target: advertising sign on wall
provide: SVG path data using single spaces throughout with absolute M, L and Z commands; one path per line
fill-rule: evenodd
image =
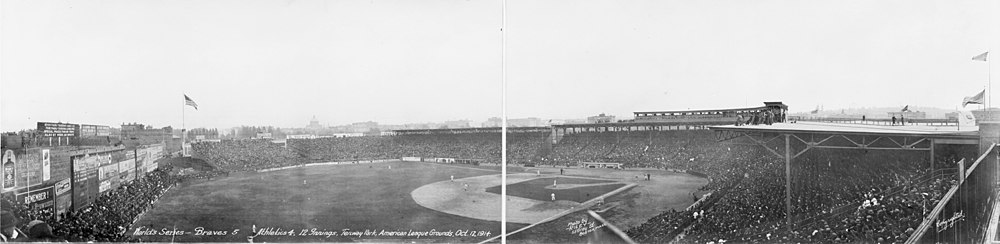
M 41 158 L 42 164 L 42 181 L 46 181 L 50 180 L 51 176 L 51 157 L 50 150 L 48 149 L 42 149 L 41 152 L 42 160 Z
M 15 166 L 16 160 L 13 150 L 5 150 L 2 156 L 2 169 L 3 173 L 2 186 L 4 191 L 8 191 L 14 189 L 16 186 L 16 170 Z
M 72 137 L 76 136 L 77 129 L 80 125 L 64 123 L 41 122 L 37 122 L 37 129 L 40 134 L 44 137 Z
M 34 208 L 43 208 L 53 206 L 53 202 L 54 197 L 52 193 L 52 185 L 38 189 L 34 189 L 30 191 L 23 193 L 17 194 L 16 198 L 20 204 L 24 204 L 30 206 Z

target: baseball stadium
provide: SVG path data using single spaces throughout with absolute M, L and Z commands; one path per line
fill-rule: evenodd
M 41 219 L 52 235 L 74 242 L 400 242 L 465 243 L 582 243 L 858 242 L 922 243 L 927 242 L 992 242 L 998 239 L 997 173 L 1000 112 L 989 110 L 973 111 L 975 123 L 953 119 L 913 119 L 898 123 L 884 119 L 837 119 L 788 116 L 786 104 L 769 101 L 761 107 L 732 109 L 635 112 L 635 120 L 533 127 L 393 130 L 378 135 L 236 139 L 173 138 L 171 129 L 128 124 L 113 134 L 109 126 L 40 122 L 36 131 L 3 134 L 4 189 L 3 194 L 4 225 L 30 233 Z M 506 153 L 501 138 L 506 132 Z

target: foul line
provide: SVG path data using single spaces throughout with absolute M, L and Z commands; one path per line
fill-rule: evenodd
M 481 244 L 493 241 L 498 238 L 502 238 L 506 239 L 507 236 L 512 235 L 536 226 L 557 219 L 574 212 L 580 211 L 586 209 L 592 205 L 598 201 L 596 200 L 602 200 L 610 196 L 631 188 L 639 184 L 634 183 L 630 183 L 627 185 L 619 188 L 610 192 L 604 194 L 598 197 L 593 198 L 577 206 L 542 220 L 538 222 L 506 234 L 502 233 L 500 236 L 496 236 L 478 243 Z M 579 178 L 585 178 L 583 177 L 576 177 Z

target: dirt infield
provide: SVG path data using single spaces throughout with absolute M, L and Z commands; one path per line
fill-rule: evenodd
M 567 211 L 577 210 L 576 208 L 580 206 L 582 202 L 598 197 L 598 195 L 593 195 L 586 199 L 581 198 L 570 200 L 561 200 L 557 192 L 557 201 L 553 201 L 540 197 L 532 197 L 535 198 L 543 198 L 541 200 L 515 196 L 515 192 L 511 189 L 521 189 L 518 187 L 524 187 L 525 189 L 518 190 L 516 194 L 536 195 L 543 194 L 547 195 L 553 190 L 544 188 L 548 184 L 539 185 L 531 184 L 532 182 L 547 183 L 552 181 L 555 176 L 543 174 L 541 175 L 526 173 L 521 174 L 509 174 L 507 178 L 508 186 L 507 209 L 507 221 L 517 223 L 528 223 L 532 224 L 540 222 L 556 215 L 563 214 Z M 578 184 L 609 183 L 614 181 L 579 178 L 575 178 L 562 176 L 559 181 Z
M 551 201 L 553 193 L 557 200 L 565 200 L 577 203 L 582 203 L 626 185 L 625 184 L 606 180 L 602 180 L 562 177 L 554 177 L 548 176 L 546 177 L 527 180 L 512 184 L 508 184 L 507 189 L 508 195 L 542 201 Z M 497 194 L 500 194 L 500 186 L 487 188 L 487 191 Z
M 501 221 L 501 208 L 500 195 L 487 192 L 483 189 L 496 185 L 500 185 L 501 175 L 488 175 L 440 181 L 422 186 L 410 193 L 414 201 L 422 206 L 439 211 L 451 214 L 478 219 L 496 221 Z
M 544 175 L 559 175 L 562 168 L 566 176 L 580 176 L 636 184 L 636 186 L 625 191 L 604 199 L 606 203 L 599 209 L 608 209 L 600 214 L 611 223 L 623 230 L 635 225 L 641 224 L 651 217 L 663 211 L 670 209 L 682 210 L 694 202 L 691 193 L 707 183 L 707 179 L 684 174 L 669 172 L 661 170 L 630 170 L 541 167 L 535 168 L 519 169 L 523 172 L 522 177 L 529 177 L 539 171 Z M 566 230 L 568 224 L 585 216 L 586 212 L 578 211 L 560 218 L 534 226 L 525 230 L 507 237 L 508 243 L 578 243 L 587 242 L 586 238 L 573 234 Z M 647 174 L 651 174 L 652 178 L 648 181 L 643 177 Z M 508 216 L 512 208 L 508 205 Z
M 578 206 L 583 202 L 625 185 L 614 181 L 571 177 L 558 177 L 550 175 L 513 174 L 508 176 L 507 217 L 507 221 L 513 223 L 532 224 L 574 208 Z M 440 181 L 422 186 L 414 190 L 411 194 L 415 202 L 425 207 L 450 214 L 485 220 L 500 221 L 500 196 L 499 191 L 501 180 L 500 175 L 485 175 L 479 176 Z M 543 182 L 550 182 L 556 178 L 570 186 L 563 189 L 547 189 Z M 567 197 L 556 201 L 544 199 L 551 191 Z

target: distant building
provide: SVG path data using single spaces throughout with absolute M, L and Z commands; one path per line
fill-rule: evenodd
M 508 119 L 507 122 L 508 127 L 535 127 L 544 126 L 541 119 L 539 118 L 520 118 L 516 119 Z
M 378 122 L 369 121 L 367 122 L 359 122 L 353 123 L 348 126 L 349 130 L 347 131 L 352 132 L 358 132 L 363 133 L 371 131 L 373 129 L 377 129 L 378 127 Z
M 950 112 L 945 114 L 946 119 L 951 120 L 958 120 L 960 113 L 958 112 Z
M 287 134 L 286 139 L 314 139 L 318 137 L 316 135 L 306 134 L 300 134 L 298 135 L 288 135 Z
M 603 113 L 601 113 L 600 115 L 587 117 L 587 123 L 595 124 L 602 123 L 611 123 L 615 122 L 615 116 L 607 115 Z
M 467 120 L 457 120 L 455 121 L 445 121 L 444 124 L 448 128 L 454 129 L 455 128 L 467 128 L 471 127 L 470 124 L 471 121 Z
M 191 138 L 195 138 L 195 140 L 213 140 L 219 138 L 219 133 L 217 129 L 195 128 L 193 129 L 189 129 L 187 133 L 187 137 Z
M 917 111 L 907 111 L 905 112 L 889 112 L 887 113 L 889 117 L 903 118 L 910 119 L 924 119 L 926 118 L 926 114 L 925 112 Z
M 323 127 L 314 115 L 306 127 L 306 129 L 313 130 L 319 130 L 323 129 Z
M 482 123 L 482 127 L 501 127 L 502 125 L 502 119 L 498 117 L 492 117 L 487 120 L 487 121 Z
M 365 133 L 369 132 L 378 131 L 379 125 L 377 122 L 367 121 L 369 122 L 358 122 L 347 125 L 333 126 L 329 128 L 332 132 L 337 133 Z
M 422 123 L 411 123 L 409 124 L 404 124 L 403 129 L 431 129 L 431 128 L 430 124 Z
M 253 139 L 272 139 L 272 133 L 268 132 L 257 132 L 256 136 L 253 137 Z
M 15 133 L 12 132 L 8 133 L 3 133 L 0 137 L 0 144 L 3 148 L 10 149 L 18 149 L 23 148 L 23 141 L 24 141 L 22 136 Z
M 171 126 L 169 126 L 158 129 L 153 128 L 152 126 L 135 123 L 128 124 L 122 124 L 120 133 L 123 141 L 135 141 L 142 145 L 158 143 L 161 143 L 171 138 L 174 132 Z

